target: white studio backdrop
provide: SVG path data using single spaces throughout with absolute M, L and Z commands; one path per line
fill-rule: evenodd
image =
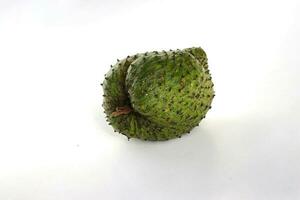
M 300 36 L 300 0 L 266 0 L 239 1 L 155 0 L 99 0 L 56 0 L 52 1 L 40 0 L 0 0 L 0 200 L 97 200 L 101 199 L 114 200 L 140 199 L 145 200 L 185 199 L 226 200 L 300 200 L 300 88 Z M 186 48 L 199 45 L 207 52 L 209 64 L 215 86 L 216 96 L 207 117 L 189 135 L 165 142 L 146 142 L 133 139 L 128 142 L 126 137 L 115 133 L 105 120 L 102 107 L 102 90 L 100 84 L 109 68 L 116 60 L 138 52 Z

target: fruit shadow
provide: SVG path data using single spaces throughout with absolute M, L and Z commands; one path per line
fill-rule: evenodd
M 136 170 L 142 174 L 148 171 L 154 171 L 163 176 L 166 176 L 172 179 L 172 174 L 178 174 L 175 176 L 183 176 L 178 179 L 193 179 L 196 177 L 203 180 L 207 183 L 215 176 L 219 166 L 219 152 L 214 138 L 216 134 L 214 133 L 215 129 L 211 128 L 211 125 L 218 126 L 218 129 L 226 129 L 226 127 L 229 123 L 226 121 L 219 120 L 210 123 L 202 122 L 200 126 L 193 129 L 190 134 L 186 134 L 180 138 L 166 141 L 151 142 L 147 141 L 143 141 L 136 139 L 130 139 L 130 141 L 124 141 L 119 147 L 120 154 L 119 154 L 121 161 L 123 156 L 132 161 L 137 168 Z

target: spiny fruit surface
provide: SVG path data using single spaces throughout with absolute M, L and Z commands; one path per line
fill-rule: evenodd
M 156 52 L 156 51 L 133 55 L 117 62 L 106 75 L 103 83 L 104 95 L 103 105 L 109 124 L 113 126 L 114 130 L 121 133 L 129 138 L 136 138 L 155 141 L 160 140 L 166 140 L 178 137 L 191 131 L 203 119 L 210 108 L 214 96 L 213 83 L 208 68 L 206 52 L 198 46 L 197 48 L 189 48 L 181 50 Z

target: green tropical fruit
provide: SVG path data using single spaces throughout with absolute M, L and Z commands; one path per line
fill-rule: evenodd
M 133 55 L 117 62 L 106 75 L 103 83 L 104 95 L 103 105 L 109 124 L 113 126 L 114 130 L 130 138 L 136 138 L 155 141 L 166 140 L 178 137 L 191 131 L 203 119 L 210 108 L 214 96 L 213 84 L 211 76 L 208 69 L 207 58 L 206 54 L 202 48 L 199 47 L 180 50 L 174 50 L 158 52 L 156 51 Z

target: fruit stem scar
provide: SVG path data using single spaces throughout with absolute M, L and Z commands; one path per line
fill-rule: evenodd
M 116 111 L 113 112 L 112 115 L 113 116 L 115 117 L 121 115 L 127 114 L 133 111 L 133 109 L 127 106 L 124 106 L 120 107 L 116 107 Z

